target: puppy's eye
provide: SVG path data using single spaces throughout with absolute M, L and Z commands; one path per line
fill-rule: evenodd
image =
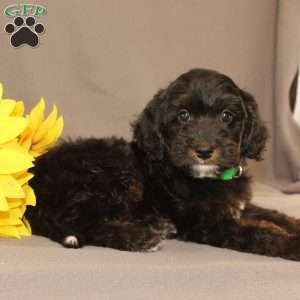
M 190 114 L 188 110 L 184 109 L 183 109 L 179 111 L 178 115 L 178 119 L 183 122 L 186 122 L 190 120 Z
M 229 110 L 224 110 L 221 115 L 221 121 L 225 123 L 231 123 L 232 121 L 234 116 L 233 115 Z

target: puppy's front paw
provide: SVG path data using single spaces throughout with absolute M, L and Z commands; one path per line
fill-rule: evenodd
M 165 241 L 163 240 L 159 242 L 159 243 L 152 247 L 146 250 L 146 252 L 156 252 L 162 249 L 163 247 L 163 245 Z
M 159 234 L 163 239 L 176 237 L 175 236 L 177 235 L 177 229 L 176 227 L 170 220 L 166 219 L 161 219 L 159 222 L 151 226 L 152 230 Z
M 177 234 L 177 230 L 173 223 L 166 219 L 160 219 L 160 220 L 152 224 L 148 227 L 149 230 L 146 235 L 147 237 L 144 242 L 142 246 L 142 251 L 149 252 L 156 252 L 162 249 L 164 242 L 167 238 L 171 238 L 175 235 Z
M 241 211 L 240 208 L 232 207 L 230 207 L 229 210 L 229 212 L 233 219 L 240 219 L 241 215 Z

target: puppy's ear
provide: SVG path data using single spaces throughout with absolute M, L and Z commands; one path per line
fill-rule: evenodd
M 133 131 L 133 137 L 137 144 L 138 148 L 142 150 L 146 155 L 148 159 L 153 160 L 162 160 L 164 156 L 164 146 L 163 137 L 160 130 L 162 109 L 163 99 L 166 90 L 160 90 L 148 104 L 140 115 L 136 121 L 131 124 Z
M 260 117 L 258 110 L 258 106 L 253 96 L 246 91 L 240 90 L 243 100 L 246 117 L 245 124 L 244 133 L 242 139 L 242 156 L 250 159 L 254 159 L 258 161 L 263 159 L 262 156 L 266 146 L 266 142 L 269 136 L 267 129 Z

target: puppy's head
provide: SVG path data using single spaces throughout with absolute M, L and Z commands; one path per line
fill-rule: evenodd
M 133 125 L 135 139 L 139 148 L 144 152 L 148 159 L 155 161 L 169 161 L 174 166 L 183 170 L 193 177 L 214 177 L 217 173 L 229 168 L 238 166 L 245 158 L 260 160 L 267 138 L 267 130 L 260 118 L 254 98 L 248 93 L 242 90 L 228 77 L 214 71 L 202 69 L 194 69 L 181 75 L 165 89 L 159 91 L 148 104 L 138 119 Z

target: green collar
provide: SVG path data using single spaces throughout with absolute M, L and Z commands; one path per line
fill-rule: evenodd
M 227 169 L 220 174 L 218 175 L 217 179 L 224 181 L 228 181 L 233 179 L 236 178 L 240 177 L 243 173 L 243 167 L 241 166 L 237 166 L 239 167 L 234 167 Z

